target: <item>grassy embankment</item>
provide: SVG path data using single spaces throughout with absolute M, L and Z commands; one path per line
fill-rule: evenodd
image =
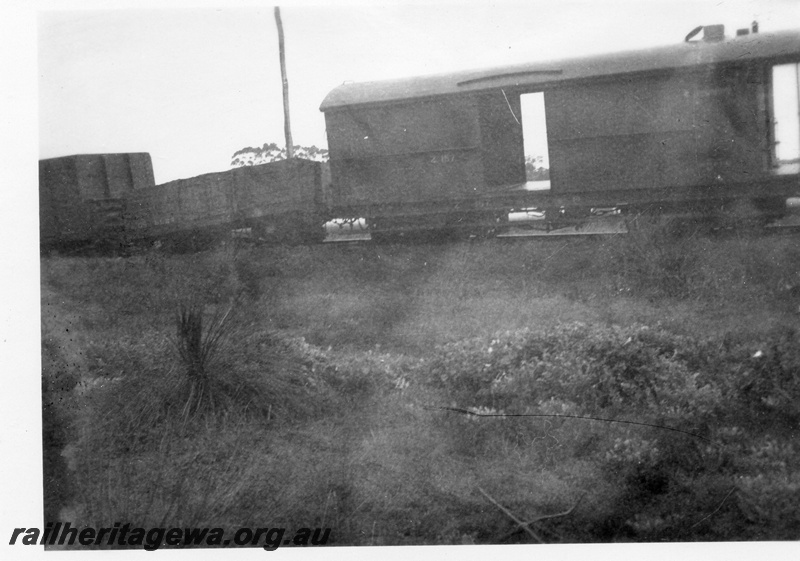
M 800 318 L 790 284 L 799 282 L 800 252 L 794 238 L 676 236 L 664 227 L 652 227 L 627 237 L 510 243 L 500 241 L 413 246 L 347 246 L 220 248 L 194 255 L 143 254 L 125 258 L 42 258 L 46 516 L 99 527 L 119 521 L 141 526 L 332 527 L 331 544 L 396 544 L 779 539 L 798 538 L 800 493 Z M 678 429 L 560 417 L 468 416 L 443 406 L 486 414 L 590 416 Z M 522 530 L 494 501 L 531 525 Z

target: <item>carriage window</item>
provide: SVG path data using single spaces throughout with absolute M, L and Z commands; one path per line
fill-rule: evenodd
M 526 171 L 526 177 L 529 189 L 550 189 L 549 159 L 545 110 L 545 101 L 543 92 L 524 94 L 520 96 L 524 148 Z
M 773 110 L 773 121 L 775 145 L 774 150 L 776 173 L 781 174 L 793 174 L 800 173 L 800 63 L 775 65 L 772 70 Z

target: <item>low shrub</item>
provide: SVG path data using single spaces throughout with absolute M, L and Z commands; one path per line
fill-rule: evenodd
M 800 419 L 800 403 L 797 398 L 800 393 L 800 335 L 791 328 L 774 332 L 764 340 L 757 350 L 734 368 L 733 391 L 738 403 L 755 415 L 780 419 L 785 426 L 796 426 Z
M 699 375 L 691 371 L 676 351 L 682 340 L 640 325 L 628 328 L 596 327 L 575 323 L 547 332 L 524 330 L 499 334 L 490 340 L 470 340 L 442 347 L 432 361 L 426 375 L 430 383 L 449 391 L 453 399 L 463 406 L 485 406 L 516 413 L 530 412 L 549 400 L 556 399 L 572 404 L 585 413 L 607 413 L 644 412 L 662 418 L 680 419 L 691 409 L 696 418 L 699 408 L 709 414 L 718 397 Z
M 788 527 L 796 522 L 796 513 L 785 499 L 764 499 L 782 488 L 793 497 L 796 474 L 789 466 L 798 453 L 782 436 L 796 429 L 798 407 L 788 399 L 798 393 L 800 341 L 793 330 L 777 330 L 758 343 L 740 338 L 697 340 L 672 334 L 664 329 L 633 326 L 624 328 L 569 324 L 549 332 L 522 330 L 443 346 L 418 372 L 427 385 L 441 393 L 443 402 L 465 413 L 444 423 L 458 453 L 477 459 L 496 454 L 511 458 L 521 453 L 537 457 L 539 468 L 563 478 L 579 461 L 592 461 L 606 482 L 619 488 L 603 515 L 584 513 L 588 540 L 626 539 L 647 540 L 707 538 L 720 540 L 744 535 L 764 539 L 753 528 L 775 527 L 772 536 L 788 536 Z M 719 516 L 711 523 L 695 513 Z

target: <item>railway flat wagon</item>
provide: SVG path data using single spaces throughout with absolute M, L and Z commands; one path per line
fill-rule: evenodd
M 145 191 L 154 185 L 153 169 L 150 155 L 146 153 L 125 153 L 121 154 L 102 154 L 76 155 L 40 160 L 39 169 L 40 240 L 43 245 L 94 242 L 117 237 L 124 228 L 123 211 L 125 198 L 133 192 Z
M 682 43 L 660 48 L 380 82 L 343 84 L 332 91 L 322 103 L 328 133 L 334 213 L 367 216 L 374 231 L 420 227 L 437 228 L 454 222 L 495 220 L 514 209 L 537 208 L 556 214 L 572 211 L 588 213 L 597 208 L 683 208 L 703 211 L 745 204 L 764 216 L 783 213 L 787 198 L 800 193 L 800 100 L 800 32 L 757 33 L 757 28 L 739 30 L 735 38 L 726 37 L 722 25 L 695 29 Z M 550 171 L 548 181 L 531 181 L 525 165 L 535 160 Z

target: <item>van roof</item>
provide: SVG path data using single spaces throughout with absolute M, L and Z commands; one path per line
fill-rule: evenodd
M 800 60 L 800 31 L 756 33 L 715 41 L 704 40 L 688 41 L 679 44 L 642 50 L 613 53 L 545 62 L 535 62 L 476 70 L 381 81 L 342 84 L 331 91 L 322 102 L 319 110 L 326 111 L 357 105 L 388 103 L 415 99 L 458 94 L 500 88 L 545 88 L 562 82 L 586 80 L 620 75 L 664 71 L 683 68 L 757 59 L 773 59 L 777 62 L 783 61 Z

